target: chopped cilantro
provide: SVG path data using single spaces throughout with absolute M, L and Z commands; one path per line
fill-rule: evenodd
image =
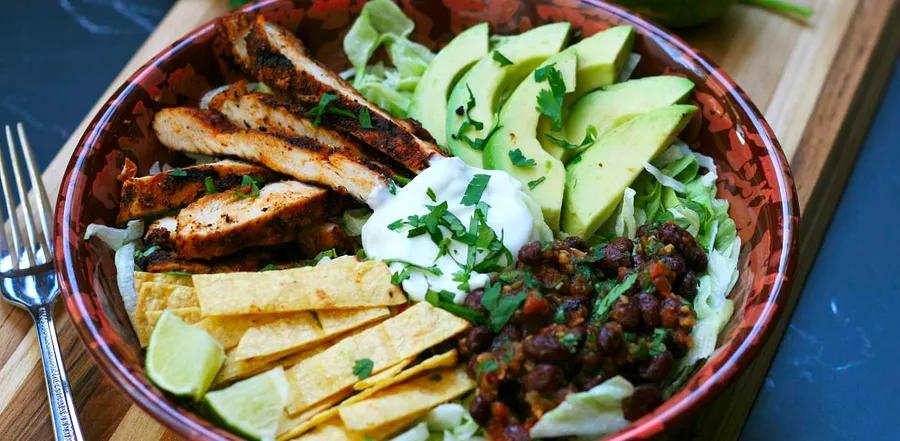
M 145 258 L 149 256 L 155 252 L 159 250 L 159 246 L 154 245 L 147 248 L 142 251 L 137 251 L 135 255 L 139 254 L 138 258 L 139 257 L 141 257 Z
M 431 201 L 436 202 L 437 202 L 437 198 L 435 193 L 432 188 L 428 187 L 426 193 L 427 195 Z
M 321 251 L 314 257 L 310 260 L 314 263 L 317 263 L 323 259 L 327 257 L 332 259 L 337 258 L 337 252 L 335 248 L 332 248 L 327 250 Z
M 411 182 L 411 179 L 401 175 L 397 175 L 392 178 L 396 181 L 396 182 L 402 186 L 404 186 Z
M 403 265 L 407 268 L 411 268 L 437 276 L 444 274 L 436 265 L 429 266 L 425 266 L 417 264 L 407 261 L 399 259 L 384 259 L 384 262 L 388 264 L 394 263 L 398 263 Z
M 516 294 L 504 296 L 499 283 L 485 285 L 482 304 L 489 312 L 488 324 L 492 331 L 496 333 L 500 331 L 506 324 L 525 299 L 526 295 L 523 291 Z
M 372 129 L 373 127 L 371 120 L 371 116 L 367 107 L 361 106 L 358 114 L 358 118 L 360 125 L 363 129 Z
M 356 360 L 352 369 L 352 373 L 360 380 L 362 380 L 371 376 L 374 366 L 374 362 L 370 359 L 364 358 Z
M 397 184 L 394 179 L 390 178 L 388 179 L 387 180 L 388 190 L 390 194 L 395 195 L 396 195 L 397 189 Z
M 408 267 L 404 267 L 401 271 L 396 273 L 392 274 L 391 279 L 391 284 L 398 286 L 404 281 L 410 278 L 411 274 Z
M 669 332 L 666 328 L 656 328 L 654 330 L 652 340 L 650 344 L 650 348 L 649 355 L 654 356 L 661 354 L 667 350 L 666 346 L 665 341 L 668 336 Z
M 210 176 L 209 176 L 204 179 L 204 183 L 206 194 L 212 194 L 217 192 L 217 189 L 215 185 L 214 179 Z
M 476 174 L 470 181 L 466 189 L 463 197 L 461 201 L 461 205 L 471 206 L 476 205 L 481 199 L 482 195 L 486 188 L 490 179 L 490 175 L 482 174 Z
M 555 137 L 548 134 L 545 135 L 545 138 L 564 149 L 580 149 L 588 146 L 594 143 L 598 135 L 596 127 L 592 125 L 589 125 L 584 138 L 580 144 L 573 144 L 564 139 Z
M 559 131 L 562 127 L 563 99 L 566 87 L 560 71 L 556 67 L 554 63 L 535 70 L 534 77 L 537 82 L 547 81 L 550 87 L 549 90 L 544 89 L 540 91 L 537 97 L 537 108 L 540 112 L 548 117 L 553 123 L 553 131 Z
M 540 178 L 530 181 L 527 184 L 529 190 L 533 190 L 539 185 L 544 182 L 546 178 L 545 176 L 541 176 Z
M 609 311 L 617 299 L 631 288 L 637 280 L 637 274 L 635 273 L 630 275 L 621 283 L 616 285 L 602 298 L 596 301 L 593 313 L 593 317 L 594 321 L 601 323 L 605 322 L 608 315 Z
M 513 63 L 513 62 L 497 50 L 493 50 L 492 56 L 493 60 L 498 62 L 498 63 L 501 67 L 514 64 Z
M 511 161 L 514 166 L 523 167 L 533 167 L 536 165 L 536 161 L 534 159 L 525 157 L 519 148 L 511 150 L 508 154 Z
M 469 308 L 463 305 L 456 304 L 454 301 L 454 294 L 447 291 L 437 291 L 429 290 L 426 294 L 425 299 L 428 303 L 445 310 L 459 317 L 474 323 L 484 323 L 486 319 L 482 312 Z
M 163 274 L 166 274 L 171 276 L 186 277 L 191 277 L 192 275 L 193 274 L 187 272 L 181 271 L 168 271 Z
M 183 177 L 187 176 L 187 171 L 183 169 L 173 169 L 168 172 L 168 176 L 179 177 Z
M 259 272 L 263 272 L 268 271 L 278 270 L 279 268 L 277 265 L 270 263 L 260 269 Z
M 577 352 L 579 342 L 577 336 L 572 333 L 567 333 L 559 338 L 559 342 L 571 353 Z
M 492 372 L 496 371 L 499 367 L 496 361 L 492 359 L 488 359 L 479 363 L 478 368 L 479 373 L 483 373 Z
M 258 185 L 263 180 L 247 175 L 242 177 L 241 185 L 237 188 L 239 189 L 233 191 L 233 194 L 241 198 L 251 198 L 258 197 L 260 193 L 260 189 Z
M 309 110 L 306 114 L 306 116 L 313 116 L 313 125 L 318 126 L 321 122 L 322 117 L 327 114 L 333 114 L 348 117 L 356 117 L 353 113 L 345 109 L 339 108 L 331 103 L 338 98 L 336 94 L 331 92 L 326 92 L 321 96 L 319 101 L 316 106 Z

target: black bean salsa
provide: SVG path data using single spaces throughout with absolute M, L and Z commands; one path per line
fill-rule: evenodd
M 485 317 L 458 340 L 459 349 L 470 375 L 477 380 L 477 391 L 469 406 L 470 415 L 497 441 L 530 439 L 527 431 L 545 413 L 559 405 L 568 394 L 587 390 L 616 375 L 621 375 L 635 385 L 635 393 L 622 404 L 625 418 L 635 420 L 661 403 L 663 387 L 672 375 L 677 359 L 684 356 L 692 344 L 691 333 L 697 318 L 691 302 L 697 293 L 698 275 L 706 269 L 707 257 L 692 235 L 673 222 L 640 226 L 635 240 L 620 237 L 590 248 L 583 239 L 575 237 L 549 242 L 530 242 L 520 249 L 516 267 L 498 274 L 484 289 L 471 291 L 464 305 Z

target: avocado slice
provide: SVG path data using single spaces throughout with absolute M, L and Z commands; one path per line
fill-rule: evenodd
M 474 167 L 483 167 L 482 150 L 485 141 L 494 127 L 495 114 L 501 107 L 506 94 L 518 85 L 535 67 L 560 50 L 566 42 L 570 29 L 570 23 L 554 23 L 541 26 L 509 39 L 479 60 L 455 85 L 448 100 L 446 126 L 447 145 L 452 153 Z M 470 127 L 462 132 L 466 139 L 457 137 L 460 127 L 470 119 L 482 124 L 481 129 Z M 503 57 L 511 63 L 504 62 Z M 474 147 L 467 140 L 473 143 Z
M 592 35 L 571 46 L 576 53 L 578 62 L 576 90 L 568 97 L 574 100 L 595 89 L 612 84 L 616 79 L 619 72 L 631 54 L 634 40 L 634 28 L 629 25 L 620 25 Z
M 562 162 L 548 154 L 542 147 L 536 136 L 538 122 L 542 115 L 538 108 L 538 96 L 543 91 L 551 91 L 549 80 L 538 81 L 534 72 L 523 80 L 504 105 L 498 120 L 499 129 L 489 138 L 484 151 L 484 164 L 486 168 L 504 170 L 524 184 L 534 199 L 540 206 L 547 224 L 554 230 L 558 230 L 565 180 L 565 169 Z M 559 72 L 568 93 L 575 89 L 577 58 L 574 51 L 567 49 L 544 62 L 539 69 L 550 65 Z M 513 164 L 512 156 L 516 154 L 516 150 L 523 156 L 520 161 L 532 160 L 535 164 L 528 166 Z
M 567 141 L 571 144 L 578 145 L 584 140 L 589 126 L 596 127 L 598 137 L 615 127 L 641 114 L 657 108 L 669 106 L 683 101 L 693 89 L 694 83 L 687 79 L 675 76 L 656 76 L 632 80 L 612 85 L 585 95 L 575 102 L 569 111 L 563 130 L 559 133 L 549 133 L 550 136 Z M 565 149 L 545 136 L 541 138 L 543 146 L 550 154 L 566 163 L 580 151 L 588 147 Z
M 572 160 L 567 168 L 562 217 L 562 228 L 566 233 L 588 238 L 605 222 L 621 201 L 623 192 L 637 177 L 643 169 L 643 163 L 651 160 L 672 143 L 698 109 L 692 105 L 673 105 L 650 111 L 634 118 L 605 134 L 590 147 Z
M 442 144 L 446 143 L 446 117 L 448 96 L 455 81 L 461 77 L 465 70 L 488 52 L 488 38 L 489 28 L 487 23 L 482 23 L 471 27 L 456 36 L 443 48 L 437 54 L 426 69 L 418 83 L 415 90 L 409 112 L 409 116 L 419 121 L 435 140 Z

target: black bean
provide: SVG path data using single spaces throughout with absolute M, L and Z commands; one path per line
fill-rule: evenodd
M 493 335 L 489 329 L 485 326 L 477 325 L 479 326 L 474 326 L 467 331 L 459 341 L 459 349 L 461 354 L 465 357 L 471 356 L 477 354 L 486 350 L 490 347 Z
M 644 384 L 636 386 L 632 395 L 622 401 L 624 417 L 633 422 L 649 412 L 662 402 L 660 387 L 654 384 Z
M 532 390 L 545 393 L 553 392 L 561 386 L 565 380 L 564 373 L 562 369 L 556 366 L 549 364 L 538 364 L 521 379 L 523 387 L 527 390 Z
M 642 320 L 645 327 L 650 328 L 655 328 L 660 326 L 660 308 L 659 301 L 652 294 L 645 292 L 641 292 L 635 298 L 641 313 Z
M 603 252 L 604 256 L 599 263 L 600 268 L 609 276 L 616 276 L 619 267 L 630 267 L 632 264 L 632 253 L 634 246 L 633 242 L 626 238 L 616 238 L 603 248 Z
M 689 300 L 693 300 L 696 295 L 699 281 L 694 272 L 689 270 L 680 278 L 676 287 L 676 293 Z
M 661 326 L 665 328 L 674 328 L 678 326 L 679 320 L 679 310 L 681 309 L 682 303 L 674 298 L 665 298 L 662 302 L 661 310 L 660 314 Z
M 556 337 L 545 335 L 536 335 L 528 338 L 524 341 L 524 350 L 526 355 L 530 358 L 537 361 L 563 361 L 569 358 L 572 354 Z
M 627 302 L 620 299 L 614 305 L 609 315 L 612 319 L 621 324 L 624 328 L 629 329 L 636 327 L 640 324 L 641 316 L 641 312 L 638 306 L 633 299 Z
M 475 422 L 482 426 L 487 426 L 491 418 L 491 402 L 481 394 L 477 394 L 472 400 L 469 405 L 469 412 Z
M 576 236 L 569 236 L 564 241 L 565 245 L 572 248 L 583 251 L 587 251 L 588 247 L 587 242 L 583 238 Z
M 676 223 L 670 221 L 662 224 L 656 234 L 658 239 L 667 244 L 672 244 L 678 249 L 685 259 L 695 271 L 702 271 L 706 269 L 707 263 L 707 257 L 703 249 L 699 245 L 691 234 L 677 225 Z
M 527 264 L 539 264 L 542 256 L 542 244 L 537 241 L 524 244 L 519 250 L 518 255 L 519 262 L 520 261 Z
M 482 298 L 485 290 L 479 288 L 469 293 L 466 297 L 464 301 L 464 305 L 471 309 L 482 312 L 486 312 L 486 308 L 482 304 Z
M 624 343 L 624 334 L 622 326 L 616 322 L 608 322 L 601 329 L 598 338 L 598 343 L 605 353 L 609 354 L 613 354 L 617 353 Z
M 668 351 L 666 351 L 651 357 L 639 370 L 639 375 L 646 380 L 655 381 L 661 381 L 666 378 L 674 366 L 675 361 L 672 353 Z

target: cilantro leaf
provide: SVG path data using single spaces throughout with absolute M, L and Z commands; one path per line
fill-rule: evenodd
M 372 124 L 371 117 L 369 111 L 367 107 L 361 106 L 358 115 L 358 119 L 361 128 L 366 129 L 372 129 L 374 128 Z
M 459 317 L 474 323 L 484 323 L 486 319 L 485 315 L 481 312 L 467 307 L 463 305 L 456 304 L 454 301 L 454 294 L 447 291 L 436 291 L 430 290 L 426 293 L 425 300 L 431 304 L 447 311 Z
M 662 328 L 656 328 L 654 330 L 649 352 L 649 356 L 655 356 L 667 351 L 665 341 L 669 334 L 668 329 Z
M 569 142 L 565 139 L 555 137 L 549 134 L 545 134 L 545 138 L 555 144 L 565 149 L 580 149 L 591 145 L 595 142 L 598 135 L 596 127 L 592 125 L 589 125 L 586 130 L 585 136 L 581 143 L 576 145 Z
M 492 57 L 494 61 L 498 62 L 498 64 L 502 67 L 513 64 L 513 62 L 497 50 L 493 50 Z
M 427 188 L 426 194 L 432 202 L 437 202 L 436 194 L 435 193 L 431 187 Z
M 487 359 L 479 363 L 478 368 L 478 373 L 483 373 L 494 372 L 499 368 L 498 364 L 495 360 L 491 359 Z
M 206 194 L 212 194 L 217 192 L 217 189 L 214 180 L 211 176 L 209 176 L 204 179 L 204 183 Z
M 387 180 L 388 190 L 391 195 L 396 195 L 397 189 L 397 183 L 392 178 L 388 178 Z
M 559 342 L 571 353 L 577 352 L 579 341 L 576 335 L 572 333 L 567 333 L 559 338 Z
M 620 296 L 629 290 L 633 286 L 637 279 L 637 274 L 635 273 L 630 275 L 621 283 L 616 285 L 603 297 L 596 301 L 593 313 L 593 319 L 597 322 L 601 323 L 605 322 L 609 312 L 613 305 Z
M 486 285 L 482 299 L 482 304 L 489 312 L 488 325 L 494 333 L 500 332 L 515 312 L 524 301 L 527 295 L 523 292 L 505 296 L 501 293 L 502 289 L 499 283 Z
M 476 174 L 470 181 L 466 189 L 463 197 L 461 201 L 461 205 L 471 206 L 476 205 L 481 199 L 490 179 L 490 175 L 482 174 Z
M 537 82 L 547 81 L 550 87 L 550 90 L 542 89 L 537 96 L 537 108 L 540 112 L 548 117 L 553 123 L 553 131 L 559 131 L 562 127 L 563 98 L 566 91 L 566 87 L 560 71 L 556 67 L 554 63 L 535 70 L 534 77 Z
M 404 186 L 411 182 L 411 179 L 401 175 L 395 175 L 393 178 L 396 182 Z
M 530 181 L 527 184 L 529 190 L 534 190 L 535 188 L 546 180 L 546 176 L 541 176 L 540 178 Z
M 260 193 L 260 189 L 258 185 L 263 180 L 249 175 L 244 175 L 242 178 L 241 184 L 236 191 L 235 189 L 232 193 L 241 198 L 253 198 L 258 197 Z
M 187 171 L 183 169 L 173 169 L 168 172 L 168 176 L 177 177 L 183 177 L 187 176 Z
M 511 161 L 514 166 L 523 167 L 533 167 L 537 164 L 534 159 L 525 157 L 520 149 L 515 149 L 508 152 L 509 157 Z
M 332 104 L 332 102 L 338 99 L 337 94 L 330 92 L 325 92 L 320 98 L 319 102 L 313 108 L 306 112 L 306 116 L 310 116 L 313 117 L 313 125 L 318 126 L 321 122 L 322 117 L 327 114 L 333 114 L 348 117 L 357 117 L 353 113 L 345 109 L 340 108 Z
M 374 362 L 370 359 L 364 358 L 356 360 L 352 369 L 352 373 L 360 380 L 362 380 L 371 376 L 374 366 Z

